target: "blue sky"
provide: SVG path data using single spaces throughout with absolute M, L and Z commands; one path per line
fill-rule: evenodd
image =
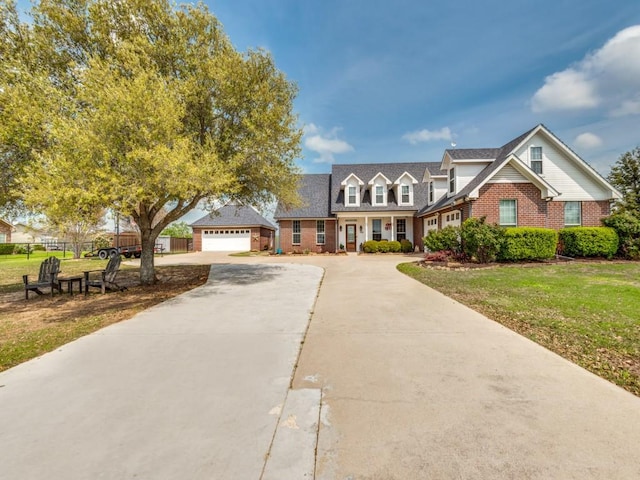
M 621 154 L 640 144 L 640 9 L 637 0 L 563 0 L 528 2 L 487 0 L 471 0 L 442 2 L 403 0 L 388 1 L 332 0 L 210 0 L 206 1 L 239 51 L 259 46 L 271 52 L 277 64 L 300 88 L 296 104 L 301 124 L 305 125 L 304 156 L 298 163 L 306 173 L 329 172 L 331 163 L 418 161 L 439 161 L 453 140 L 459 148 L 500 146 L 538 123 L 543 123 L 605 176 Z

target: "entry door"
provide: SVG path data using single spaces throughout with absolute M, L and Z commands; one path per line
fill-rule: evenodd
M 356 252 L 356 225 L 352 224 L 346 224 L 346 250 L 349 252 Z

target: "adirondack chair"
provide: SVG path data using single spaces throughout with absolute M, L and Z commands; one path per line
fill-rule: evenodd
M 90 287 L 100 288 L 103 295 L 108 290 L 117 290 L 121 291 L 126 290 L 126 287 L 119 286 L 115 281 L 117 275 L 120 267 L 121 259 L 121 255 L 116 255 L 111 257 L 105 269 L 103 270 L 84 271 L 85 291 L 85 295 L 87 295 Z M 99 275 L 90 275 L 95 272 L 99 272 Z
M 29 291 L 34 291 L 39 295 L 45 294 L 39 289 L 44 288 L 50 288 L 52 297 L 56 289 L 60 292 L 60 290 L 57 277 L 60 272 L 60 260 L 56 257 L 51 256 L 41 263 L 37 281 L 33 282 L 29 282 L 28 275 L 23 275 L 23 279 L 25 291 L 25 299 L 28 300 L 29 296 Z

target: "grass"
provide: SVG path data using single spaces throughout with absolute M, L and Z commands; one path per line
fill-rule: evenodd
M 624 262 L 575 262 L 566 264 L 523 266 L 514 265 L 466 270 L 439 270 L 429 269 L 415 263 L 402 264 L 397 267 L 400 271 L 478 311 L 598 375 L 640 396 L 640 263 Z

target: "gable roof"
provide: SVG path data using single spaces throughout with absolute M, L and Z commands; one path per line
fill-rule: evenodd
M 439 162 L 417 162 L 413 163 L 384 163 L 362 164 L 332 164 L 332 179 L 343 179 L 353 175 L 359 178 L 372 179 L 380 173 L 387 178 L 400 178 L 405 172 L 416 178 L 422 178 L 427 168 L 439 171 Z M 413 197 L 414 206 L 398 205 L 393 189 L 389 190 L 386 206 L 372 206 L 369 190 L 361 190 L 360 207 L 349 207 L 344 205 L 344 192 L 341 188 L 340 182 L 332 182 L 330 194 L 330 213 L 343 212 L 384 211 L 415 211 L 422 205 L 426 204 L 427 192 L 427 186 L 423 183 L 415 184 Z
M 2 224 L 11 229 L 11 228 L 15 227 L 13 225 L 6 221 L 0 218 L 0 224 Z
M 287 210 L 282 208 L 279 203 L 274 216 L 275 219 L 300 218 L 330 218 L 329 197 L 331 174 L 305 174 L 301 176 L 299 187 L 299 194 L 304 204 L 300 207 Z
M 500 151 L 500 148 L 470 148 L 468 149 L 446 149 L 445 152 L 447 154 L 454 160 L 492 160 L 496 158 Z
M 275 226 L 267 220 L 257 211 L 253 207 L 242 205 L 226 204 L 213 212 L 201 218 L 190 225 L 192 227 L 208 227 L 249 226 L 258 226 L 270 229 L 275 231 Z

